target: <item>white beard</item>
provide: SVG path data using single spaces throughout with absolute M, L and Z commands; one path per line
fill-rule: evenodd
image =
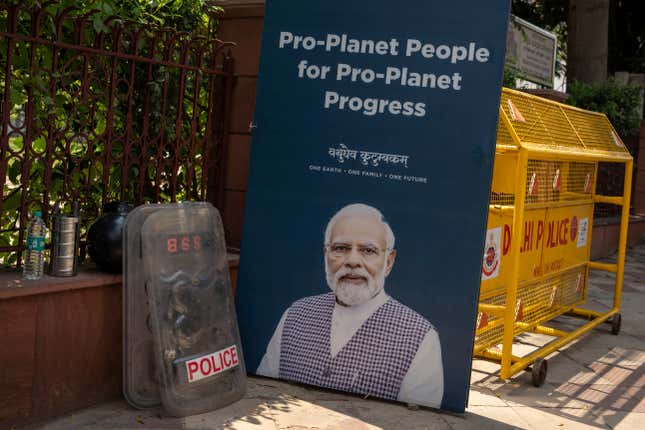
M 377 295 L 384 287 L 385 276 L 387 266 L 384 261 L 382 270 L 373 277 L 364 268 L 350 269 L 344 266 L 339 269 L 336 273 L 331 273 L 325 258 L 325 269 L 327 282 L 329 287 L 335 294 L 338 301 L 347 306 L 357 306 L 365 303 Z M 367 283 L 360 285 L 340 280 L 343 276 L 351 274 L 367 278 Z

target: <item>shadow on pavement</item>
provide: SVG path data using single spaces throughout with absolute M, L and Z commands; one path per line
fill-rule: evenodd
M 532 387 L 529 373 L 523 372 L 504 382 L 499 379 L 499 364 L 474 359 L 468 412 L 462 416 L 423 408 L 411 409 L 402 404 L 362 398 L 263 378 L 250 378 L 247 395 L 241 401 L 220 410 L 184 418 L 165 417 L 160 409 L 141 411 L 132 409 L 123 401 L 108 403 L 28 428 L 45 430 L 94 429 L 233 429 L 347 430 L 380 429 L 388 430 L 427 429 L 482 430 L 486 429 L 569 428 L 582 425 L 600 429 L 616 428 L 642 429 L 645 416 L 645 244 L 628 251 L 625 275 L 626 282 L 622 303 L 623 325 L 619 336 L 611 335 L 608 325 L 601 326 L 548 357 L 549 370 L 543 387 Z M 613 303 L 613 279 L 603 273 L 591 275 L 586 307 L 597 310 L 607 310 Z M 521 355 L 549 341 L 548 335 L 523 334 L 517 337 L 513 352 Z M 560 317 L 546 324 L 564 330 L 570 330 L 581 323 L 578 319 Z
M 167 417 L 160 408 L 142 411 L 133 409 L 123 401 L 116 401 L 80 411 L 43 424 L 27 427 L 32 430 L 135 429 L 176 429 L 199 430 L 233 429 L 242 430 L 250 429 L 329 430 L 370 430 L 374 429 L 393 430 L 424 429 L 441 430 L 492 429 L 513 430 L 526 428 L 471 412 L 461 415 L 446 413 L 424 408 L 412 409 L 398 403 L 368 399 L 262 378 L 249 378 L 249 389 L 245 398 L 235 404 L 213 412 L 182 418 Z
M 639 420 L 645 416 L 645 246 L 641 245 L 628 252 L 625 274 L 626 282 L 622 299 L 623 324 L 620 334 L 615 336 L 610 333 L 609 325 L 602 325 L 548 357 L 549 368 L 545 385 L 538 388 L 532 386 L 530 372 L 522 372 L 505 383 L 499 379 L 499 364 L 475 360 L 473 366 L 470 407 L 492 406 L 500 401 L 510 406 L 528 423 L 543 420 L 544 428 L 551 427 L 550 422 L 556 425 L 572 421 L 598 428 L 614 428 L 618 423 L 628 428 L 645 428 Z M 592 272 L 586 307 L 604 312 L 613 305 L 614 282 L 613 275 Z M 517 337 L 513 352 L 519 351 L 521 356 L 553 339 L 546 336 L 526 333 Z M 581 320 L 563 316 L 544 324 L 563 330 L 570 331 L 581 324 Z

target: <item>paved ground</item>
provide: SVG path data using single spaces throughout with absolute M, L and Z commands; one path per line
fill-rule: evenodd
M 160 410 L 142 412 L 131 409 L 123 402 L 109 403 L 68 416 L 35 428 L 46 430 L 111 429 L 270 429 L 274 430 L 391 429 L 592 429 L 645 429 L 645 244 L 629 250 L 623 299 L 623 324 L 620 336 L 612 336 L 606 324 L 550 357 L 547 382 L 538 389 L 530 385 L 530 375 L 522 373 L 505 383 L 497 377 L 498 365 L 478 360 L 474 360 L 469 406 L 465 415 L 457 415 L 425 409 L 410 409 L 403 405 L 359 398 L 258 378 L 250 378 L 248 393 L 242 401 L 218 411 L 182 419 L 163 417 Z M 594 273 L 589 281 L 588 308 L 606 310 L 612 304 L 613 280 L 609 275 Z M 519 342 L 524 349 L 543 343 L 549 338 L 536 335 L 524 335 Z M 575 320 L 562 317 L 555 323 L 564 328 L 571 327 Z

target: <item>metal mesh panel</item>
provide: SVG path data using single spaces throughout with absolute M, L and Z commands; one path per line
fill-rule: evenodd
M 483 348 L 495 345 L 502 341 L 503 333 L 503 317 L 497 316 L 483 312 L 479 312 L 477 318 L 475 338 L 475 348 Z M 486 298 L 481 298 L 479 302 L 486 304 L 503 306 L 506 302 L 506 287 L 488 293 Z
M 522 142 L 527 141 L 539 143 L 547 142 L 555 145 L 555 142 L 551 137 L 541 119 L 540 111 L 528 97 L 511 96 L 503 92 L 501 100 L 501 108 L 508 116 L 515 131 Z
M 571 125 L 560 106 L 554 103 L 544 103 L 539 105 L 538 111 L 543 122 L 550 135 L 555 142 L 555 146 L 563 146 L 573 148 L 581 148 L 585 146 L 573 130 Z M 532 139 L 527 139 L 527 141 L 536 141 Z
M 625 174 L 625 165 L 621 163 L 603 162 L 598 162 L 598 178 L 596 192 L 598 194 L 609 196 L 622 196 L 623 194 Z
M 535 160 L 530 159 L 528 163 L 527 173 L 525 185 L 526 189 L 526 201 L 527 205 L 534 204 L 567 201 L 582 200 L 591 198 L 596 174 L 596 165 L 592 163 Z
M 566 191 L 576 194 L 569 197 L 575 197 L 578 195 L 584 195 L 585 198 L 592 194 L 594 186 L 596 173 L 596 165 L 593 163 L 588 163 L 572 162 L 568 164 L 568 169 L 565 180 Z
M 607 153 L 624 154 L 628 152 L 620 138 L 613 129 L 607 117 L 603 114 L 587 111 L 537 97 L 524 93 L 503 88 L 500 107 L 508 117 L 511 125 L 522 143 L 541 145 L 556 149 L 570 151 L 601 151 Z M 502 141 L 507 139 L 505 135 L 497 140 Z
M 500 112 L 499 123 L 498 121 L 497 137 L 496 141 L 497 145 L 513 146 L 517 146 L 513 140 L 508 130 L 506 125 L 504 123 L 502 116 L 502 112 Z
M 568 311 L 571 307 L 584 302 L 586 295 L 586 266 L 580 266 L 549 277 L 539 282 L 528 283 L 520 286 L 517 293 L 517 302 L 514 308 L 516 321 L 513 332 L 517 335 Z M 478 313 L 475 341 L 475 348 L 479 349 L 493 346 L 502 342 L 503 332 L 503 317 L 482 312 Z M 503 306 L 506 302 L 506 287 L 498 290 L 492 291 L 480 299 L 480 303 Z
M 585 147 L 589 149 L 596 149 L 613 152 L 625 152 L 626 150 L 621 140 L 613 130 L 609 122 L 604 115 L 570 108 L 563 107 L 576 131 L 584 143 Z
M 521 141 L 535 143 L 578 148 L 583 146 L 573 130 L 570 124 L 559 105 L 538 99 L 515 94 L 503 94 L 501 107 L 512 119 L 511 123 Z
M 531 326 L 545 322 L 567 311 L 571 306 L 583 302 L 586 287 L 585 276 L 586 268 L 582 266 L 549 277 L 540 282 L 529 283 L 519 287 L 517 296 L 520 309 L 516 319 L 515 334 L 526 331 L 526 325 Z
M 614 224 L 620 221 L 621 212 L 622 210 L 620 206 L 609 204 L 601 203 L 597 203 L 594 207 L 594 225 Z
M 559 200 L 559 191 L 553 189 L 553 185 L 549 183 L 549 179 L 554 175 L 557 170 L 561 169 L 562 162 L 553 162 L 538 160 L 528 160 L 527 174 L 525 183 L 526 199 L 526 204 L 534 204 L 555 201 Z
M 598 162 L 598 177 L 596 189 L 596 194 L 611 196 L 622 196 L 625 176 L 625 165 L 620 163 Z M 599 220 L 612 221 L 619 219 L 621 214 L 621 207 L 616 205 L 597 203 L 594 209 L 594 218 Z
M 509 193 L 505 193 L 492 191 L 490 197 L 490 205 L 507 205 L 509 206 L 514 204 L 514 195 Z

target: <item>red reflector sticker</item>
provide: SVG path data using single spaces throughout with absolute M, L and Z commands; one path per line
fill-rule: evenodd
M 556 171 L 553 180 L 553 185 L 552 183 L 553 188 L 555 191 L 559 191 L 561 188 L 561 184 L 560 169 L 556 169 Z
M 531 177 L 529 185 L 529 195 L 532 196 L 536 196 L 538 193 L 538 185 L 537 174 L 534 172 Z
M 584 190 L 585 193 L 589 193 L 591 192 L 592 184 L 592 178 L 591 173 L 587 173 L 585 181 Z
M 522 300 L 520 299 L 518 299 L 515 310 L 515 320 L 516 322 L 524 320 L 523 319 L 523 307 Z
M 579 273 L 577 278 L 576 293 L 579 293 L 583 291 L 584 283 L 584 278 L 582 273 Z
M 477 323 L 477 329 L 481 329 L 488 325 L 488 319 L 487 314 L 483 312 L 479 312 L 478 314 Z
M 552 290 L 550 298 L 550 302 L 549 306 L 552 307 L 556 304 L 557 294 L 558 289 L 557 286 L 554 286 Z
M 512 120 L 517 121 L 524 123 L 526 122 L 526 119 L 525 119 L 520 111 L 510 99 L 509 98 L 508 103 L 510 115 Z
M 239 363 L 236 346 L 233 345 L 225 349 L 196 358 L 186 362 L 186 366 L 189 384 L 215 375 L 238 366 Z

